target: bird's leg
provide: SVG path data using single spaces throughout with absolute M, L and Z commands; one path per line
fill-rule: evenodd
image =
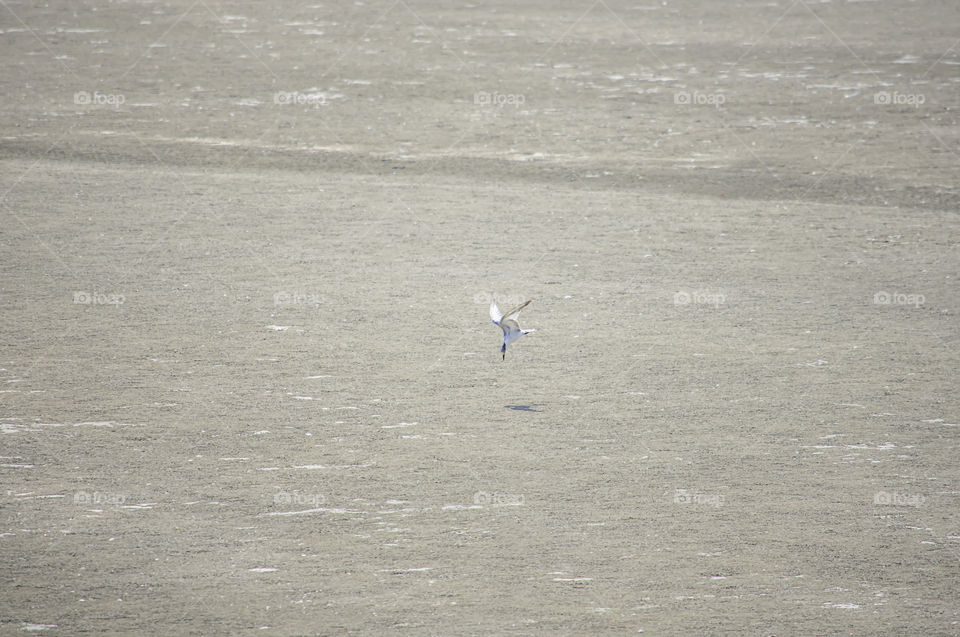
M 505 360 L 506 344 L 507 343 L 504 343 L 501 348 L 502 358 L 502 360 Z

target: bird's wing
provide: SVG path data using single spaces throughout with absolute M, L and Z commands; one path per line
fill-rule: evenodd
M 532 302 L 532 300 L 529 300 L 511 310 L 503 315 L 508 318 L 516 315 L 524 308 Z
M 490 317 L 494 324 L 499 325 L 501 320 L 502 320 L 503 316 L 500 312 L 495 300 L 492 300 L 490 307 Z

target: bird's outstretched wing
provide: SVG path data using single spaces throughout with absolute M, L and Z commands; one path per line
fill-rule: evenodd
M 503 316 L 507 318 L 513 317 L 516 318 L 516 315 L 524 308 L 532 302 L 532 300 L 528 300 L 520 305 L 505 313 Z
M 494 324 L 499 325 L 503 317 L 503 314 L 501 314 L 495 300 L 492 300 L 490 307 L 490 317 Z

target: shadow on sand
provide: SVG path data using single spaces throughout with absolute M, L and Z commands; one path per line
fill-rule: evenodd
M 535 409 L 533 407 L 539 405 L 505 405 L 505 409 L 506 408 L 518 411 L 541 412 L 544 410 Z

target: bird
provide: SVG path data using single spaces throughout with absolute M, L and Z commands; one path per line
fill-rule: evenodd
M 533 329 L 521 329 L 515 319 L 510 317 L 517 317 L 520 311 L 530 304 L 531 299 L 505 313 L 501 314 L 495 300 L 492 298 L 490 308 L 490 316 L 493 323 L 501 328 L 503 332 L 503 343 L 500 349 L 502 356 L 502 360 L 505 360 L 505 354 L 507 345 L 524 335 L 536 331 Z

